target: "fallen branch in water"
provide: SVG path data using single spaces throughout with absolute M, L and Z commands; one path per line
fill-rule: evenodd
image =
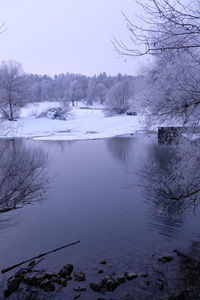
M 34 257 L 21 262 L 5 269 L 1 270 L 1 273 L 5 273 L 11 271 L 11 270 L 16 268 L 20 266 L 25 263 L 29 262 L 33 260 L 38 259 L 47 255 L 58 251 L 70 246 L 80 243 L 80 239 L 79 241 L 73 242 L 63 246 L 55 249 L 38 255 Z
M 28 270 L 27 268 L 28 272 L 31 272 L 33 268 L 37 265 L 43 260 L 46 258 L 42 258 L 38 260 L 36 263 L 34 260 L 32 265 L 30 262 L 31 266 L 29 264 L 28 266 Z

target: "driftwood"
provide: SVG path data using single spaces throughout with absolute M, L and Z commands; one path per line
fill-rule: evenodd
M 40 254 L 34 257 L 21 262 L 5 269 L 1 270 L 1 273 L 5 273 L 11 271 L 11 270 L 16 268 L 20 266 L 25 263 L 29 262 L 33 260 L 38 259 L 47 255 L 58 251 L 70 246 L 80 243 L 80 240 L 73 242 L 60 247 L 50 251 L 43 253 Z

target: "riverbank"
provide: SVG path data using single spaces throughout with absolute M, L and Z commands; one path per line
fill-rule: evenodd
M 97 139 L 107 138 L 127 134 L 133 134 L 139 130 L 144 130 L 145 128 L 141 115 L 134 116 L 126 115 L 105 116 L 102 108 L 91 107 L 89 108 L 82 108 L 78 107 L 72 108 L 66 120 L 51 119 L 46 117 L 38 117 L 39 114 L 48 107 L 49 103 L 40 103 L 34 110 L 34 106 L 29 105 L 27 108 L 23 108 L 19 118 L 14 122 L 5 121 L 2 125 L 7 129 L 1 131 L 0 138 L 29 138 L 39 140 L 74 140 Z M 59 105 L 57 103 L 53 105 Z

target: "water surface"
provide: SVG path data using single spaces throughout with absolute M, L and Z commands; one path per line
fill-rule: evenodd
M 97 279 L 96 270 L 100 269 L 99 262 L 103 259 L 107 259 L 106 272 L 123 272 L 131 267 L 136 271 L 149 270 L 157 257 L 176 248 L 185 248 L 190 247 L 192 241 L 199 240 L 199 216 L 197 207 L 195 214 L 187 213 L 187 208 L 177 217 L 177 210 L 165 214 L 159 213 L 163 202 L 155 203 L 156 195 L 152 198 L 152 191 L 148 190 L 151 185 L 151 175 L 143 176 L 144 169 L 152 167 L 152 159 L 158 162 L 159 153 L 164 152 L 164 157 L 168 160 L 166 146 L 159 149 L 158 154 L 157 136 L 143 134 L 134 137 L 116 138 L 101 140 L 66 142 L 68 141 L 36 141 L 24 140 L 11 143 L 20 143 L 21 151 L 25 153 L 42 153 L 44 161 L 43 169 L 45 170 L 42 180 L 50 181 L 45 188 L 39 191 L 41 198 L 36 201 L 33 196 L 30 201 L 31 205 L 24 203 L 21 208 L 1 215 L 0 230 L 0 247 L 1 269 L 43 252 L 56 248 L 72 241 L 81 240 L 80 244 L 48 256 L 41 265 L 51 271 L 58 271 L 65 263 L 73 263 L 77 270 L 84 270 L 89 280 Z M 56 295 L 56 299 L 63 299 L 64 295 L 68 295 L 71 300 L 75 293 L 68 286 L 64 292 Z M 80 299 L 97 299 L 88 290 Z M 121 287 L 114 292 L 119 297 L 124 291 Z M 29 157 L 26 164 L 27 168 L 33 164 L 33 160 Z M 3 275 L 4 279 L 11 275 Z M 32 174 L 33 178 L 39 175 Z M 12 142 L 7 141 L 7 146 Z M 135 288 L 129 286 L 130 290 Z

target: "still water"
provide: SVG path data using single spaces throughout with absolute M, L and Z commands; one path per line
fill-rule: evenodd
M 28 193 L 29 201 L 25 202 L 21 201 L 19 205 L 20 209 L 8 211 L 0 214 L 0 265 L 1 269 L 36 255 L 77 240 L 81 240 L 80 244 L 49 255 L 40 265 L 50 271 L 58 271 L 65 264 L 70 263 L 74 264 L 77 271 L 84 271 L 89 281 L 97 278 L 96 272 L 100 267 L 99 262 L 104 259 L 108 262 L 105 268 L 105 275 L 111 272 L 123 272 L 130 268 L 136 271 L 149 271 L 154 258 L 171 252 L 176 248 L 187 249 L 193 241 L 198 241 L 200 224 L 198 206 L 193 214 L 188 206 L 171 208 L 166 207 L 166 203 L 158 202 L 156 193 L 152 194 L 151 186 L 156 182 L 153 177 L 158 169 L 152 169 L 152 159 L 157 162 L 159 155 L 168 161 L 168 146 L 158 146 L 156 135 L 141 134 L 134 137 L 128 137 L 99 140 L 70 142 L 66 141 L 2 141 L 3 148 L 10 149 L 12 153 L 3 158 L 5 165 L 11 163 L 15 176 L 5 182 L 1 177 L 1 188 L 6 185 L 8 189 L 3 193 L 7 195 L 13 188 L 12 183 L 29 169 L 29 180 L 26 187 L 32 189 L 32 193 Z M 75 294 L 69 286 L 51 299 L 72 299 Z M 88 290 L 80 299 L 98 299 Z M 119 288 L 115 293 L 119 300 L 124 288 Z M 0 275 L 3 281 L 10 276 L 12 274 Z M 21 179 L 15 184 L 22 186 L 25 182 Z M 39 165 L 43 172 L 32 170 Z M 130 291 L 135 287 L 129 286 Z M 18 159 L 17 152 L 21 155 Z M 13 159 L 13 150 L 15 154 Z

